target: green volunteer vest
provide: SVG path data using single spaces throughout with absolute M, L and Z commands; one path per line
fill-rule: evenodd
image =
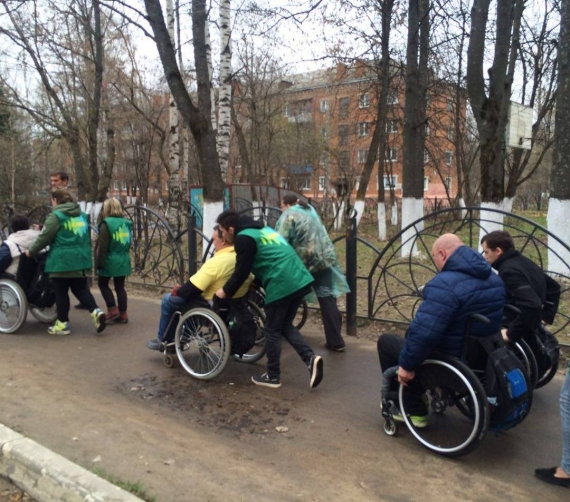
M 121 217 L 109 217 L 104 220 L 109 230 L 110 240 L 105 263 L 103 269 L 99 270 L 98 275 L 108 277 L 118 277 L 130 275 L 131 271 L 130 246 L 132 237 L 132 221 Z
M 295 251 L 280 234 L 270 227 L 265 227 L 261 229 L 248 228 L 241 231 L 238 235 L 245 235 L 254 239 L 257 247 L 252 272 L 262 283 L 266 293 L 266 304 L 269 304 L 292 294 L 300 290 L 313 282 L 313 278 L 297 255 Z
M 84 270 L 92 268 L 92 256 L 91 249 L 90 232 L 87 215 L 82 212 L 78 217 L 71 217 L 66 215 L 59 211 L 54 210 L 52 214 L 56 215 L 59 221 L 59 228 L 54 241 L 50 246 L 50 250 L 46 261 L 45 270 L 48 273 L 52 273 L 67 272 L 79 270 Z

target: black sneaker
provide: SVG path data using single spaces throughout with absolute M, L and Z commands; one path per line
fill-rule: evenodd
M 336 346 L 332 346 L 327 343 L 325 343 L 324 347 L 329 350 L 337 352 L 344 352 L 346 347 L 344 346 L 346 345 Z
M 149 340 L 146 343 L 146 345 L 149 349 L 158 351 L 160 348 L 162 344 L 162 341 L 157 338 Z
M 268 374 L 265 373 L 259 376 L 252 376 L 251 379 L 254 384 L 260 386 L 264 386 L 272 388 L 278 388 L 282 385 L 279 378 L 270 378 Z
M 323 377 L 323 361 L 321 357 L 317 355 L 313 355 L 310 363 L 308 366 L 311 376 L 310 385 L 311 389 L 317 387 L 320 383 Z

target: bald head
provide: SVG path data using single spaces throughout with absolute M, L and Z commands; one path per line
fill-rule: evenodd
M 432 252 L 435 263 L 438 270 L 442 270 L 443 267 L 448 258 L 452 255 L 455 250 L 461 246 L 464 245 L 460 238 L 454 234 L 446 233 L 438 238 L 434 243 L 432 247 Z

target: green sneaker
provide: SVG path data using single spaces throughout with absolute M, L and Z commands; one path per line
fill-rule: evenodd
M 97 308 L 91 313 L 91 315 L 98 334 L 99 333 L 101 332 L 105 329 L 106 325 L 106 315 L 101 309 Z
M 419 416 L 414 416 L 410 415 L 408 417 L 412 423 L 415 428 L 424 428 L 428 426 L 429 422 L 429 415 Z M 391 403 L 389 411 L 394 421 L 400 422 L 404 422 L 404 418 L 399 408 L 395 403 Z
M 51 335 L 62 336 L 68 335 L 70 334 L 69 323 L 67 322 L 62 322 L 58 320 L 57 319 L 54 325 L 49 327 L 47 332 Z

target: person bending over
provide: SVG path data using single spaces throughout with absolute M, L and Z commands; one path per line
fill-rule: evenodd
M 0 245 L 0 273 L 5 272 L 15 276 L 17 272 L 21 254 L 25 253 L 40 233 L 38 230 L 31 229 L 28 217 L 24 215 L 13 215 L 10 221 L 11 233 L 4 242 Z

